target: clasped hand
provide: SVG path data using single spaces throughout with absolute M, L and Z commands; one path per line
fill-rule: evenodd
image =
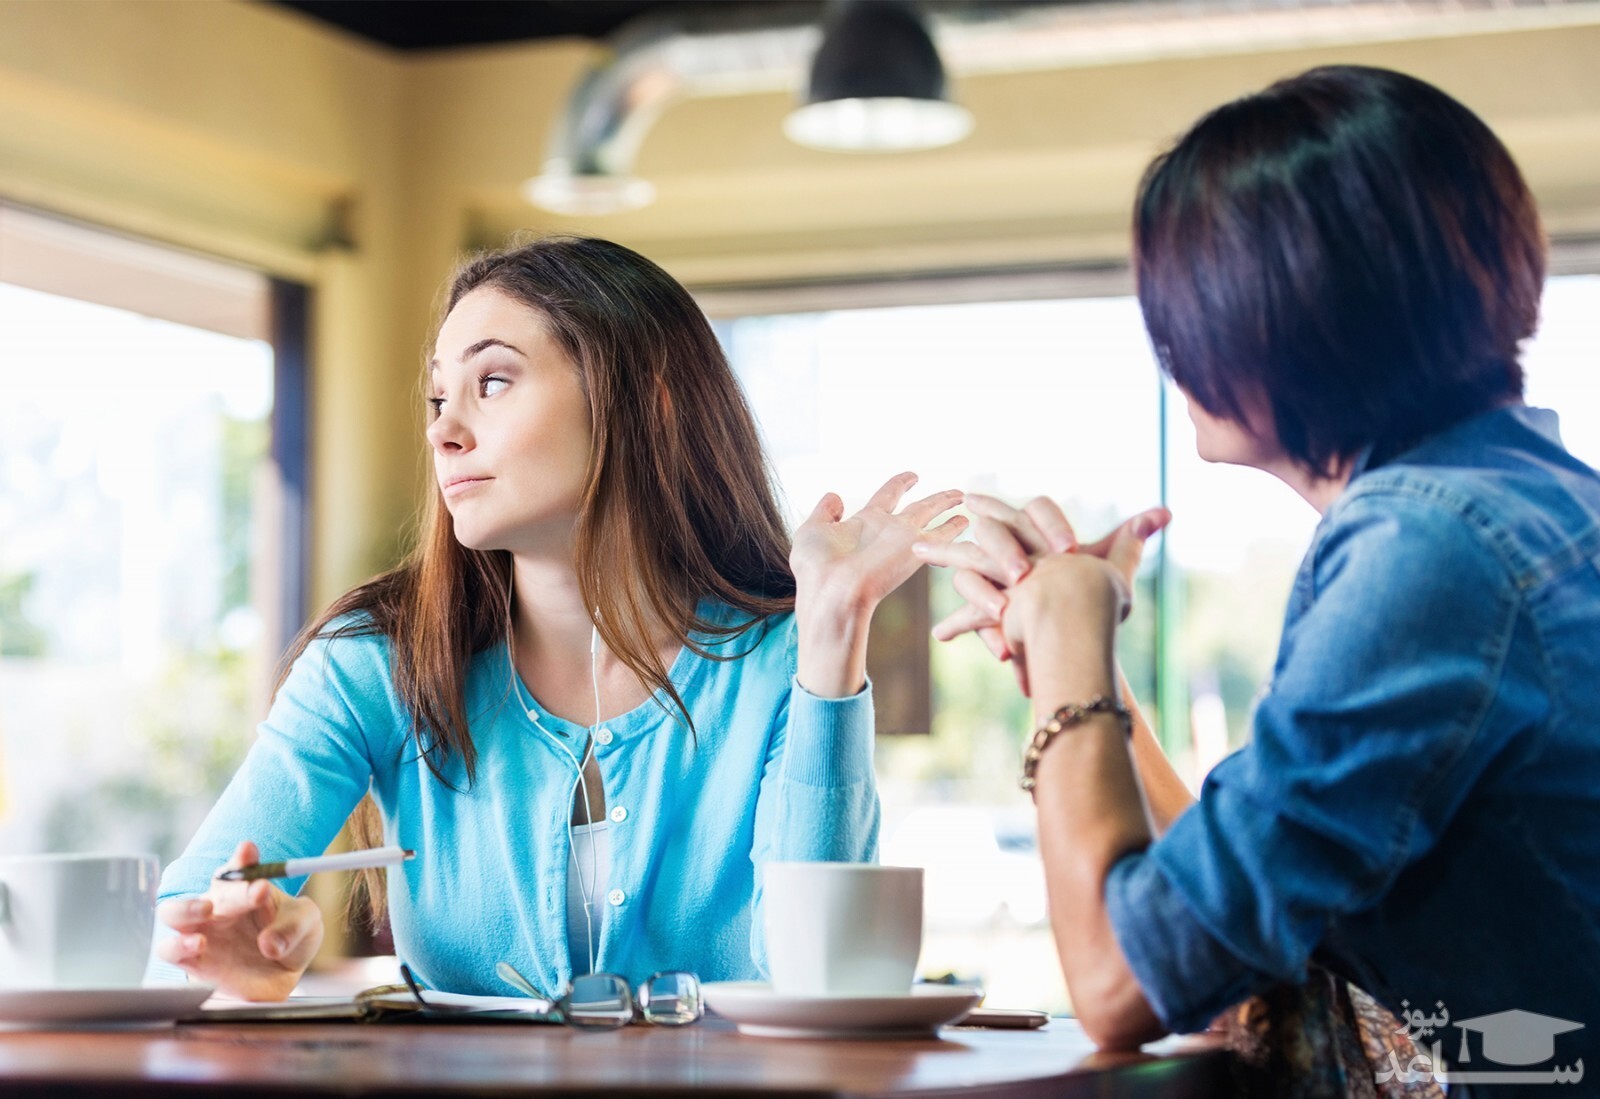
M 969 492 L 964 501 L 974 516 L 972 542 L 918 542 L 913 552 L 930 564 L 954 569 L 953 584 L 967 604 L 935 626 L 933 635 L 941 641 L 974 631 L 998 659 L 1011 662 L 1024 695 L 1031 694 L 1025 654 L 1043 629 L 1109 649 L 1117 626 L 1131 610 L 1133 585 L 1146 540 L 1168 523 L 1171 514 L 1164 508 L 1151 509 L 1130 518 L 1096 543 L 1081 544 L 1061 509 L 1050 498 L 1038 497 L 1019 510 L 993 497 Z

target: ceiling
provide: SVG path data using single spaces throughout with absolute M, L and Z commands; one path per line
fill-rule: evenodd
M 274 5 L 293 9 L 379 45 L 406 51 L 566 37 L 602 38 L 633 17 L 652 10 L 696 5 L 679 0 L 265 0 Z

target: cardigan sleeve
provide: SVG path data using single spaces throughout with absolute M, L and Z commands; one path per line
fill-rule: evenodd
M 297 658 L 261 726 L 246 758 L 182 854 L 165 870 L 160 889 L 161 900 L 204 893 L 213 875 L 241 841 L 252 840 L 261 849 L 263 861 L 319 855 L 325 851 L 368 788 L 374 770 L 374 743 L 392 739 L 394 722 L 390 702 L 387 646 L 380 637 L 343 635 L 316 640 Z M 305 878 L 279 882 L 287 892 L 298 893 Z

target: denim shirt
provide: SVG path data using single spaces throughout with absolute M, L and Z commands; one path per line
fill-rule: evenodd
M 1116 863 L 1104 885 L 1110 920 L 1127 961 L 1157 1015 L 1176 1031 L 1200 1030 L 1217 1012 L 1271 983 L 1298 980 L 1313 960 L 1361 986 L 1395 1012 L 1403 1003 L 1459 1021 L 1518 1008 L 1586 1025 L 1554 1038 L 1554 1064 L 1568 1066 L 1587 1052 L 1590 1069 L 1600 1071 L 1600 628 L 1600 475 L 1564 451 L 1553 413 L 1515 405 L 1463 421 L 1380 466 L 1361 468 L 1321 521 L 1294 583 L 1272 681 L 1256 708 L 1251 742 L 1211 770 L 1199 799 L 1151 846 Z M 1479 1034 L 1470 1037 L 1467 1069 L 1498 1070 Z M 1441 1036 L 1444 1060 L 1456 1061 L 1464 1032 L 1448 1024 Z

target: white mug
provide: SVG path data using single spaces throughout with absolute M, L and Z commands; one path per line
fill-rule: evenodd
M 909 995 L 920 953 L 923 915 L 923 868 L 844 863 L 769 862 L 763 868 L 763 903 L 766 952 L 774 991 L 794 996 Z
M 0 989 L 128 988 L 141 986 L 150 953 L 160 872 L 159 859 L 153 855 L 57 854 L 0 857 Z

